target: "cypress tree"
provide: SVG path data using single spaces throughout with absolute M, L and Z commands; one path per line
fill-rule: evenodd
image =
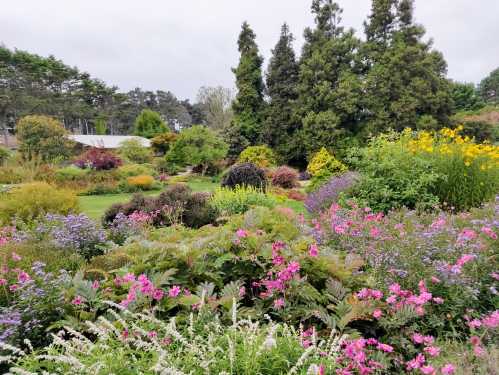
M 340 26 L 342 9 L 333 0 L 313 0 L 312 11 L 315 17 L 315 29 L 305 29 L 305 43 L 300 64 L 299 83 L 298 87 L 299 95 L 297 108 L 302 120 L 302 139 L 307 155 L 313 153 L 324 147 L 331 149 L 338 148 L 344 139 L 355 132 L 361 112 L 361 83 L 360 78 L 361 66 L 358 52 L 361 42 L 356 38 L 352 29 L 346 30 Z
M 266 76 L 266 81 L 267 91 L 270 101 L 269 105 L 267 109 L 263 132 L 263 140 L 275 150 L 283 162 L 297 162 L 301 155 L 297 153 L 296 140 L 297 120 L 293 113 L 295 102 L 298 96 L 297 88 L 299 68 L 292 45 L 294 38 L 287 24 L 284 24 L 281 29 L 281 34 L 278 42 L 273 50 Z
M 447 65 L 441 53 L 432 49 L 432 43 L 423 41 L 425 29 L 413 21 L 413 0 L 402 0 L 390 3 L 390 8 L 384 0 L 374 0 L 371 14 L 365 28 L 367 42 L 364 49 L 370 69 L 365 78 L 365 105 L 368 116 L 367 123 L 363 130 L 367 134 L 376 134 L 390 129 L 401 130 L 407 127 L 415 129 L 447 125 L 453 107 L 449 82 L 446 78 Z M 378 20 L 390 20 L 384 23 Z
M 257 37 L 247 22 L 243 22 L 242 29 L 238 41 L 238 49 L 241 55 L 238 67 L 232 70 L 236 77 L 236 84 L 238 91 L 237 95 L 233 103 L 234 119 L 231 126 L 237 128 L 232 130 L 227 134 L 240 134 L 241 138 L 237 143 L 241 145 L 246 144 L 255 144 L 259 142 L 261 138 L 261 131 L 262 113 L 264 109 L 264 85 L 262 75 L 262 71 L 263 57 L 261 57 L 255 39 Z M 230 152 L 234 156 L 241 151 L 227 135 L 227 141 L 231 145 Z

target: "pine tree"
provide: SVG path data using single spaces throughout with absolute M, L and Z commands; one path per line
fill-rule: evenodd
M 447 125 L 452 111 L 452 102 L 450 85 L 446 77 L 447 66 L 442 54 L 432 49 L 432 43 L 423 41 L 425 29 L 414 22 L 413 11 L 413 0 L 401 0 L 388 6 L 384 0 L 375 1 L 371 14 L 365 28 L 367 40 L 364 50 L 369 67 L 365 80 L 365 107 L 369 117 L 363 130 L 365 135 L 381 133 L 390 128 L 400 130 L 407 127 L 411 128 L 426 127 L 431 124 Z M 380 20 L 388 20 L 391 22 L 380 22 Z M 386 36 L 385 40 L 379 36 Z
M 241 144 L 255 144 L 259 142 L 261 137 L 261 131 L 262 113 L 264 109 L 264 85 L 262 75 L 263 56 L 261 58 L 255 39 L 257 37 L 247 22 L 243 22 L 242 29 L 238 41 L 238 48 L 241 55 L 238 67 L 232 70 L 236 77 L 236 84 L 238 91 L 235 101 L 233 102 L 234 120 L 231 126 L 236 127 L 237 131 L 227 132 L 233 134 L 239 132 L 246 142 L 238 142 Z M 231 152 L 238 151 L 233 147 L 231 147 Z M 228 143 L 232 145 L 232 141 L 227 139 Z
M 292 45 L 294 38 L 287 24 L 284 24 L 281 29 L 281 34 L 278 42 L 273 50 L 266 76 L 266 80 L 267 92 L 270 99 L 269 105 L 267 109 L 263 132 L 263 141 L 275 149 L 282 162 L 298 161 L 301 155 L 295 151 L 298 151 L 295 143 L 297 124 L 296 118 L 293 114 L 294 105 L 298 95 L 297 88 L 299 69 L 294 50 Z
M 324 147 L 331 149 L 337 148 L 343 139 L 352 134 L 356 129 L 361 111 L 361 87 L 360 74 L 361 66 L 358 53 L 360 42 L 355 36 L 353 29 L 345 30 L 340 26 L 342 9 L 333 0 L 313 0 L 312 7 L 312 12 L 315 16 L 315 29 L 305 29 L 305 43 L 300 64 L 299 83 L 299 98 L 297 107 L 302 119 L 302 140 L 308 155 Z

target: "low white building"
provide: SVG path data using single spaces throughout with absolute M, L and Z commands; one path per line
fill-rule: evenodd
M 107 149 L 116 149 L 120 147 L 121 143 L 128 140 L 135 139 L 139 141 L 144 147 L 150 147 L 151 143 L 149 139 L 137 136 L 125 136 L 103 135 L 70 135 L 67 137 L 77 143 L 83 147 L 93 147 Z

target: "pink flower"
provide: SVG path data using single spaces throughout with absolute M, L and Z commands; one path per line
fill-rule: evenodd
M 27 282 L 31 280 L 31 277 L 26 272 L 22 271 L 21 270 L 18 274 L 18 282 L 22 284 L 23 283 Z
M 481 357 L 485 355 L 486 353 L 485 349 L 478 345 L 473 348 L 474 353 L 477 357 Z
M 432 283 L 436 284 L 441 282 L 441 280 L 434 276 L 432 277 L 431 278 Z
M 380 309 L 376 309 L 375 311 L 374 309 L 373 316 L 373 317 L 377 319 L 381 318 L 381 317 L 383 314 L 381 310 Z
M 434 343 L 434 337 L 430 335 L 426 336 L 424 336 L 423 339 L 425 345 L 430 345 Z
M 370 236 L 374 238 L 380 237 L 379 236 L 381 233 L 380 229 L 376 227 L 372 227 L 370 231 Z
M 299 271 L 300 269 L 300 264 L 297 262 L 292 262 L 288 265 L 287 270 L 291 273 L 295 273 Z
M 236 232 L 236 236 L 239 238 L 243 238 L 248 237 L 248 232 L 246 230 L 242 229 L 238 229 Z
M 157 337 L 157 333 L 155 331 L 152 331 L 148 332 L 147 336 L 150 338 L 154 338 Z
M 283 298 L 279 298 L 274 301 L 274 307 L 276 310 L 280 310 L 281 309 L 285 306 L 285 302 Z
M 496 280 L 499 280 L 499 273 L 495 272 L 493 272 L 489 275 Z
M 244 297 L 246 293 L 246 290 L 244 286 L 243 286 L 239 288 L 239 297 Z
M 129 333 L 128 329 L 124 329 L 122 332 L 122 336 L 125 340 L 126 339 L 129 337 Z
M 416 356 L 416 357 L 408 362 L 407 363 L 407 370 L 420 369 L 426 360 L 424 356 L 420 353 Z
M 459 258 L 456 263 L 456 265 L 461 267 L 470 261 L 471 261 L 476 258 L 476 256 L 472 254 L 465 254 Z
M 455 370 L 455 367 L 451 364 L 447 364 L 443 367 L 442 367 L 441 371 L 443 375 L 450 375 L 454 374 Z
M 3 278 L 0 278 L 0 286 L 6 285 L 7 284 L 7 280 Z
M 420 334 L 416 333 L 414 333 L 412 337 L 412 341 L 416 344 L 422 344 L 424 341 L 424 336 Z
M 492 239 L 496 240 L 498 237 L 496 233 L 489 227 L 482 227 L 481 230 L 482 234 L 483 233 Z
M 310 247 L 309 251 L 309 255 L 312 257 L 317 257 L 318 255 L 318 246 L 316 244 L 312 244 Z
M 13 284 L 9 286 L 9 290 L 12 292 L 18 289 L 19 287 L 19 285 L 15 284 Z
M 395 283 L 393 285 L 392 283 L 389 287 L 390 292 L 394 294 L 399 294 L 401 292 L 401 288 L 399 284 Z
M 169 297 L 174 298 L 178 296 L 181 290 L 179 286 L 173 286 L 169 291 Z
M 152 296 L 153 299 L 158 301 L 162 299 L 164 295 L 164 294 L 163 290 L 158 288 L 153 291 Z
M 471 336 L 470 339 L 471 344 L 474 346 L 476 346 L 480 344 L 481 342 L 480 338 L 477 336 Z
M 420 369 L 421 372 L 426 375 L 431 375 L 436 373 L 435 369 L 430 365 L 425 365 L 427 366 L 422 366 Z
M 496 310 L 489 315 L 483 318 L 482 321 L 483 325 L 487 327 L 488 328 L 495 328 L 499 327 L 499 310 Z
M 135 282 L 136 278 L 134 274 L 130 273 L 129 273 L 124 276 L 123 276 L 122 280 L 125 282 Z
M 437 304 L 442 304 L 444 303 L 444 299 L 440 297 L 435 297 L 433 298 L 433 302 L 435 302 Z
M 77 295 L 78 296 L 75 296 L 71 303 L 74 305 L 78 306 L 82 304 L 84 301 L 84 300 L 81 296 Z
M 98 280 L 94 280 L 92 284 L 91 288 L 95 290 L 99 288 L 100 286 L 99 282 Z
M 381 343 L 378 343 L 377 347 L 375 347 L 379 350 L 390 353 L 391 352 L 393 352 L 393 347 L 389 345 Z
M 468 322 L 468 326 L 471 328 L 475 329 L 480 327 L 482 325 L 481 321 L 477 319 L 473 319 L 472 321 Z
M 21 260 L 22 259 L 21 256 L 20 257 L 17 253 L 13 252 L 12 252 L 11 256 L 13 261 L 17 261 L 16 262 Z
M 424 351 L 430 355 L 430 356 L 435 357 L 439 355 L 440 353 L 440 348 L 433 346 L 429 346 L 425 348 Z
M 463 231 L 459 234 L 458 239 L 460 241 L 467 241 L 475 239 L 477 236 L 476 232 L 475 231 L 471 229 L 466 228 L 462 230 Z

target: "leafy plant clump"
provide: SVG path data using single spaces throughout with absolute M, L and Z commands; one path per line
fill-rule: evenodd
M 343 163 L 339 161 L 323 147 L 318 153 L 316 153 L 310 161 L 307 167 L 307 171 L 312 177 L 310 182 L 307 186 L 307 192 L 312 192 L 328 181 L 332 177 L 343 173 L 348 169 Z
M 237 186 L 233 189 L 227 188 L 218 188 L 210 200 L 211 205 L 220 213 L 227 216 L 244 213 L 253 207 L 259 206 L 272 208 L 276 206 L 277 202 L 276 199 L 262 191 L 251 186 L 246 187 Z
M 265 171 L 257 166 L 251 163 L 244 163 L 242 164 L 237 164 L 231 167 L 227 173 L 223 177 L 221 185 L 223 187 L 234 188 L 237 186 L 250 186 L 254 187 L 258 189 L 265 189 L 267 182 Z

